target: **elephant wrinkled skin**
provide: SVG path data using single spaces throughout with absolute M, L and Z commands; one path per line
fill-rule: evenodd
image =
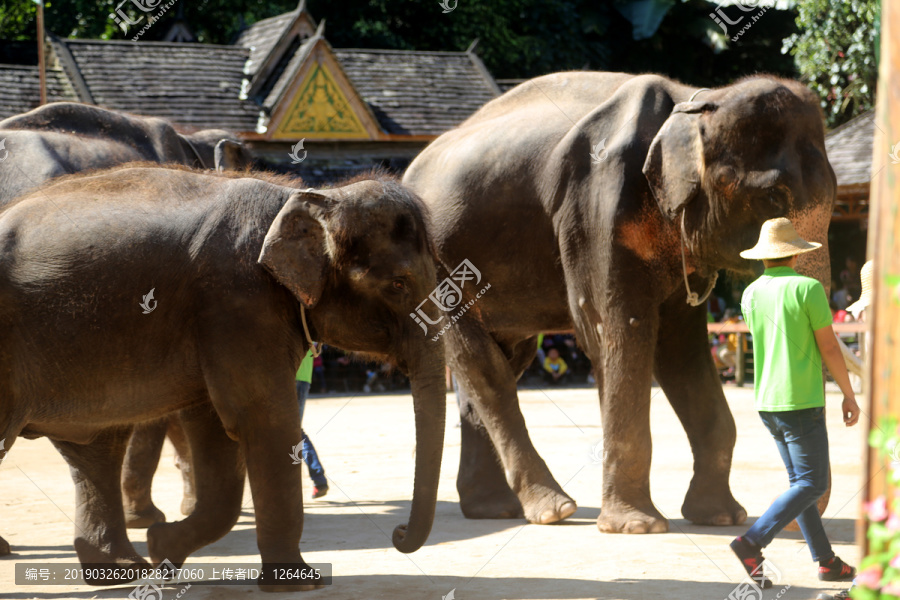
M 446 270 L 469 258 L 493 288 L 444 335 L 448 362 L 461 387 L 462 449 L 457 485 L 464 515 L 474 518 L 526 517 L 531 522 L 550 524 L 577 510 L 532 445 L 516 397 L 516 380 L 535 357 L 537 333 L 573 329 L 596 370 L 603 424 L 603 499 L 597 527 L 604 532 L 666 532 L 669 524 L 652 503 L 649 484 L 651 379 L 655 375 L 688 435 L 694 458 L 694 474 L 681 513 L 695 523 L 723 525 L 743 523 L 747 514 L 730 493 L 729 476 L 736 429 L 708 350 L 705 307 L 688 305 L 684 277 L 701 297 L 718 269 L 751 275 L 757 266 L 739 257 L 739 251 L 752 246 L 765 219 L 788 215 L 806 238 L 825 244 L 836 181 L 825 154 L 823 120 L 813 93 L 796 82 L 756 76 L 716 90 L 698 90 L 656 75 L 570 72 L 545 76 L 524 83 L 491 102 L 456 129 L 441 135 L 414 160 L 403 178 L 431 208 L 439 261 Z M 806 271 L 827 281 L 828 247 L 806 255 Z
M 425 542 L 433 521 L 442 450 L 445 410 L 443 345 L 420 339 L 420 329 L 407 315 L 435 285 L 435 270 L 422 202 L 390 178 L 358 181 L 335 189 L 301 191 L 259 178 L 229 176 L 158 167 L 127 167 L 94 174 L 64 178 L 20 199 L 0 214 L 0 396 L 0 437 L 11 451 L 16 437 L 49 437 L 69 463 L 77 487 L 76 549 L 81 562 L 125 566 L 145 563 L 126 537 L 119 478 L 131 425 L 180 411 L 194 465 L 197 505 L 190 517 L 176 523 L 155 523 L 148 531 L 148 549 L 155 565 L 166 558 L 179 567 L 190 553 L 227 533 L 239 517 L 245 467 L 253 494 L 258 544 L 265 570 L 276 564 L 304 565 L 298 546 L 303 525 L 301 472 L 289 457 L 301 434 L 293 378 L 308 347 L 302 323 L 304 313 L 312 339 L 395 362 L 411 378 L 417 429 L 415 484 L 409 523 L 394 530 L 394 545 L 402 552 L 413 552 Z M 152 313 L 141 309 L 140 302 L 150 289 L 156 290 Z M 267 585 L 266 591 L 310 589 L 310 585 Z

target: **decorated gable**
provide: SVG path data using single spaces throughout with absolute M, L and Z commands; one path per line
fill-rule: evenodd
M 309 53 L 303 65 L 298 71 L 273 116 L 269 128 L 272 139 L 375 139 L 379 137 L 380 130 L 366 107 L 346 78 L 324 42 Z

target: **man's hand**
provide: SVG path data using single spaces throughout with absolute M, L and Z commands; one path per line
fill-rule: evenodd
M 854 396 L 844 396 L 842 404 L 842 415 L 846 426 L 849 427 L 854 425 L 859 421 L 860 409 L 856 401 Z

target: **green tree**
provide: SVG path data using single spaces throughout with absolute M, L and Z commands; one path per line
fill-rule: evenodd
M 873 107 L 876 92 L 880 18 L 880 0 L 801 0 L 798 4 L 797 24 L 799 32 L 785 39 L 784 51 L 791 54 L 805 83 L 819 95 L 829 126 L 834 127 Z
M 336 47 L 463 51 L 477 38 L 479 55 L 496 78 L 527 78 L 561 70 L 584 69 L 661 73 L 688 83 L 709 86 L 725 84 L 741 76 L 761 71 L 794 77 L 793 61 L 780 51 L 783 38 L 796 31 L 791 11 L 768 10 L 762 21 L 735 43 L 723 42 L 720 29 L 708 15 L 716 4 L 708 0 L 457 0 L 447 0 L 456 9 L 444 14 L 438 0 L 308 0 L 308 9 L 316 20 L 326 20 L 326 38 Z M 179 13 L 200 42 L 230 44 L 243 26 L 295 9 L 298 0 L 179 0 L 141 39 L 149 41 L 161 38 Z M 110 17 L 122 0 L 51 0 L 45 7 L 46 29 L 62 37 L 114 39 L 130 39 L 137 26 L 125 34 Z M 35 40 L 34 7 L 32 0 L 4 0 L 0 6 L 0 40 L 17 41 L 21 44 L 0 44 L 0 62 L 36 62 L 36 57 L 30 51 Z M 121 8 L 135 18 L 144 15 L 130 1 Z

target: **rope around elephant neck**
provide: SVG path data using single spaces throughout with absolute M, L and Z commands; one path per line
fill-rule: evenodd
M 686 239 L 685 220 L 685 211 L 683 210 L 681 214 L 681 253 L 684 281 L 687 293 L 687 303 L 694 307 L 699 306 L 705 302 L 712 292 L 718 277 L 718 271 L 712 275 L 707 288 L 702 298 L 698 297 L 697 293 L 692 291 L 689 284 L 687 270 L 685 250 Z
M 306 339 L 310 345 L 311 351 L 314 358 L 319 356 L 321 354 L 321 350 L 317 348 L 317 344 L 312 341 L 307 324 L 305 306 L 301 300 L 301 319 Z

